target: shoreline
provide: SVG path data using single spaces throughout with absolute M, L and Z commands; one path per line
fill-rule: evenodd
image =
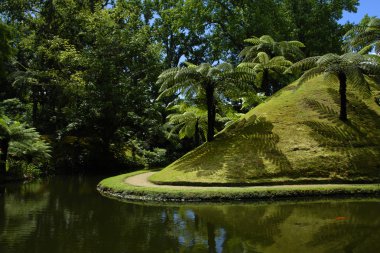
M 225 187 L 217 186 L 186 186 L 158 185 L 151 183 L 146 179 L 155 172 L 143 170 L 104 179 L 98 184 L 97 189 L 103 196 L 125 200 L 137 201 L 170 202 L 216 202 L 239 201 L 244 202 L 249 201 L 266 200 L 287 199 L 311 197 L 331 197 L 354 196 L 380 196 L 380 184 L 321 184 L 299 185 L 281 185 L 259 186 Z

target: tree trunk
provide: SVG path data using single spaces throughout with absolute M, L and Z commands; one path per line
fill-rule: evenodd
M 269 96 L 273 94 L 272 93 L 269 81 L 269 77 L 268 74 L 269 76 L 268 70 L 264 69 L 263 71 L 262 86 L 263 91 L 264 89 L 265 95 L 265 96 Z
M 1 140 L 0 143 L 1 154 L 0 155 L 0 182 L 1 180 L 1 179 L 5 179 L 6 175 L 6 165 L 8 152 L 9 144 L 9 140 Z
M 338 75 L 339 80 L 340 84 L 339 88 L 340 100 L 340 112 L 339 119 L 343 121 L 347 121 L 347 97 L 346 93 L 347 85 L 346 83 L 347 79 L 345 73 L 341 72 Z
M 208 83 L 206 87 L 206 97 L 207 103 L 208 117 L 208 121 L 207 140 L 209 142 L 213 140 L 214 140 L 214 136 L 215 118 L 215 111 L 214 92 L 214 87 L 212 83 Z
M 195 125 L 195 131 L 194 135 L 195 133 L 194 137 L 195 145 L 197 148 L 200 144 L 200 136 L 198 135 L 200 135 L 199 131 L 200 133 L 199 128 L 199 119 L 197 119 Z

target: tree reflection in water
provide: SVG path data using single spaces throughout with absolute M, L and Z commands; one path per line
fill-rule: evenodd
M 101 197 L 94 189 L 100 178 L 68 177 L 58 177 L 50 180 L 26 184 L 7 186 L 0 191 L 0 252 L 54 252 L 58 253 L 105 252 L 125 253 L 132 252 L 240 252 L 380 252 L 380 218 L 378 214 L 380 210 L 380 199 L 352 199 L 287 202 L 253 203 L 240 204 L 236 203 L 190 204 L 148 204 L 126 203 Z

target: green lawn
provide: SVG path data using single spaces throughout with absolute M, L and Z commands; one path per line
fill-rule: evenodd
M 310 185 L 306 187 L 297 185 L 289 186 L 250 187 L 209 187 L 185 189 L 171 189 L 163 186 L 162 188 L 156 187 L 145 187 L 133 186 L 125 183 L 124 181 L 126 178 L 148 171 L 138 171 L 132 173 L 120 175 L 102 180 L 98 186 L 98 190 L 103 194 L 107 196 L 125 200 L 162 201 L 217 201 L 248 200 L 287 199 L 297 197 L 307 197 L 312 196 L 319 197 L 352 195 L 370 196 L 380 195 L 380 184 L 375 184 L 333 185 Z
M 193 184 L 197 185 L 242 184 L 288 184 L 336 182 L 355 183 L 380 182 L 380 106 L 375 103 L 374 97 L 364 99 L 362 95 L 353 90 L 348 90 L 348 115 L 349 121 L 346 125 L 338 120 L 339 102 L 338 85 L 328 85 L 323 78 L 319 77 L 308 82 L 299 87 L 294 83 L 286 87 L 262 104 L 253 109 L 234 124 L 217 135 L 215 141 L 204 144 L 181 158 L 150 178 L 152 182 L 159 184 L 169 184 L 182 185 Z

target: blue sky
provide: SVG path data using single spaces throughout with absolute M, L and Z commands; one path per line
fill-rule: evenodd
M 344 12 L 343 14 L 343 18 L 338 22 L 342 24 L 343 24 L 347 22 L 347 21 L 355 23 L 361 22 L 360 21 L 365 14 L 367 14 L 370 16 L 376 16 L 380 18 L 380 0 L 359 0 L 359 4 L 357 13 L 352 13 Z

